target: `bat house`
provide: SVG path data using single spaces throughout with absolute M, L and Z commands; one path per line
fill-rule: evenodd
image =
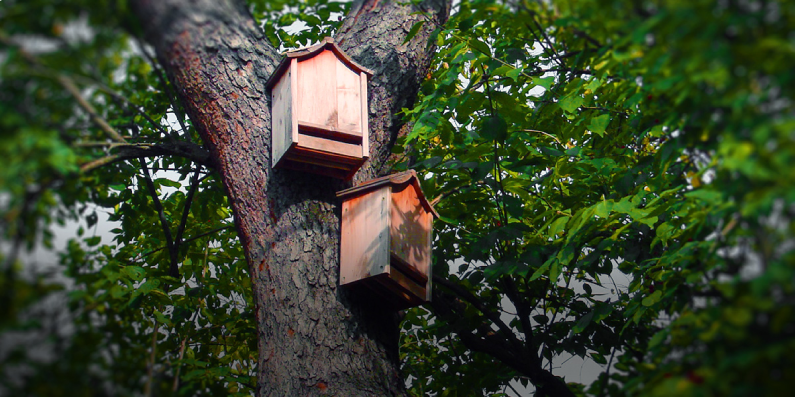
M 371 180 L 354 187 L 338 192 L 337 197 L 342 199 L 340 267 L 340 286 L 364 285 L 382 296 L 398 309 L 419 305 L 431 300 L 431 260 L 432 220 L 438 215 L 424 196 L 416 172 L 412 170 Z
M 288 168 L 349 180 L 369 156 L 367 86 L 368 78 L 373 72 L 350 59 L 328 36 L 320 44 L 303 49 L 288 52 L 266 84 L 271 94 L 272 114 L 272 150 L 271 157 L 274 168 Z

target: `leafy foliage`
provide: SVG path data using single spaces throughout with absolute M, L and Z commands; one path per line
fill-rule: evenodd
M 153 53 L 140 39 L 140 28 L 124 2 L 49 2 L 4 0 L 0 5 L 0 153 L 6 161 L 0 172 L 3 237 L 12 248 L 2 259 L 2 328 L 10 342 L 16 334 L 44 328 L 38 321 L 21 321 L 20 313 L 32 312 L 58 284 L 40 278 L 31 282 L 22 277 L 18 267 L 21 250 L 33 250 L 38 243 L 53 249 L 53 227 L 78 223 L 77 238 L 70 240 L 59 258 L 70 290 L 53 297 L 68 300 L 69 332 L 48 335 L 50 355 L 60 359 L 40 360 L 28 354 L 26 344 L 19 345 L 4 358 L 0 389 L 15 395 L 93 395 L 99 392 L 110 394 L 249 395 L 256 382 L 257 342 L 249 274 L 233 225 L 229 205 L 217 175 L 197 154 L 199 138 Z M 249 5 L 275 46 L 292 47 L 316 41 L 336 29 L 347 4 L 327 1 L 251 1 Z M 104 218 L 116 225 L 109 234 L 98 235 L 95 227 Z M 55 312 L 68 310 L 56 303 Z M 298 20 L 306 26 L 290 26 Z
M 417 107 L 405 111 L 415 126 L 402 143 L 421 161 L 406 165 L 431 173 L 424 187 L 429 196 L 441 197 L 437 210 L 442 218 L 434 253 L 435 269 L 465 291 L 439 286 L 466 303 L 457 310 L 458 318 L 416 310 L 404 325 L 403 343 L 406 369 L 415 393 L 466 394 L 472 386 L 458 379 L 478 378 L 485 392 L 505 391 L 509 378 L 526 384 L 532 371 L 465 350 L 479 347 L 466 336 L 491 345 L 521 341 L 529 367 L 550 369 L 569 355 L 588 357 L 606 369 L 592 385 L 570 385 L 572 390 L 589 394 L 714 394 L 781 393 L 786 375 L 795 369 L 791 356 L 793 337 L 793 178 L 784 175 L 793 156 L 792 55 L 788 37 L 795 9 L 784 3 L 647 2 L 575 1 L 501 3 L 492 1 L 464 2 L 448 25 L 437 27 L 436 43 L 441 47 Z M 628 286 L 616 285 L 612 279 L 624 273 L 631 280 Z

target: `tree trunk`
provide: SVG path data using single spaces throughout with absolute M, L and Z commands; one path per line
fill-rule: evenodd
M 204 142 L 223 181 L 252 277 L 259 334 L 258 395 L 284 396 L 331 394 L 343 396 L 404 394 L 403 380 L 398 371 L 398 320 L 395 313 L 372 301 L 339 288 L 339 206 L 334 193 L 351 184 L 294 171 L 273 169 L 270 160 L 270 97 L 263 86 L 281 58 L 262 34 L 242 2 L 210 0 L 134 0 L 133 8 L 143 25 L 147 41 L 152 44 Z M 420 10 L 394 1 L 373 0 L 354 4 L 335 41 L 357 62 L 375 71 L 369 86 L 370 159 L 353 179 L 358 182 L 390 172 L 385 163 L 401 126 L 397 112 L 412 103 L 429 66 L 433 49 L 425 46 L 431 31 L 448 17 L 449 1 L 427 1 L 419 6 L 431 14 L 431 21 L 408 43 L 402 44 L 411 26 L 423 16 L 410 14 Z

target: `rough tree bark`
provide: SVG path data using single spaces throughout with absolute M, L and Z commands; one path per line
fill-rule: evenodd
M 398 321 L 394 312 L 338 288 L 339 214 L 335 193 L 351 184 L 297 172 L 270 168 L 270 100 L 263 86 L 281 58 L 264 37 L 242 1 L 133 0 L 133 8 L 142 23 L 147 41 L 153 46 L 219 171 L 228 195 L 253 282 L 259 334 L 259 395 L 288 396 L 326 394 L 343 396 L 404 394 L 403 379 L 399 376 L 397 351 Z M 356 1 L 335 40 L 359 63 L 376 71 L 369 88 L 370 159 L 354 178 L 354 183 L 387 173 L 386 161 L 401 124 L 395 113 L 412 102 L 430 65 L 433 49 L 425 46 L 435 24 L 443 23 L 449 12 L 449 0 L 427 0 L 417 7 L 432 14 L 432 19 L 410 42 L 402 44 L 411 26 L 423 16 L 411 14 L 420 10 L 395 1 Z

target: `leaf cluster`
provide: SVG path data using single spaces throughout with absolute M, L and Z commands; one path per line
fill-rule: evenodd
M 447 316 L 434 304 L 433 314 L 416 312 L 406 324 L 404 365 L 415 393 L 450 390 L 451 379 L 480 376 L 483 393 L 500 393 L 529 380 L 542 395 L 549 382 L 537 370 L 551 370 L 567 357 L 578 356 L 602 365 L 603 373 L 587 387 L 569 384 L 571 392 L 591 394 L 720 394 L 757 387 L 763 381 L 772 393 L 794 362 L 784 356 L 792 339 L 785 326 L 769 327 L 774 317 L 778 324 L 791 323 L 793 179 L 782 175 L 793 155 L 791 102 L 790 86 L 792 53 L 784 39 L 793 19 L 791 6 L 772 1 L 766 13 L 745 4 L 559 1 L 551 3 L 475 1 L 462 3 L 447 25 L 437 27 L 433 37 L 440 49 L 416 107 L 404 111 L 414 127 L 394 151 L 413 150 L 398 167 L 411 167 L 428 173 L 423 187 L 428 195 L 439 199 L 433 269 L 458 287 L 438 286 L 440 300 L 446 293 L 458 302 Z M 501 344 L 522 348 L 523 355 L 494 350 L 485 357 L 463 352 Z M 435 356 L 444 365 L 433 370 L 420 364 Z M 752 59 L 768 54 L 777 61 L 761 66 Z

